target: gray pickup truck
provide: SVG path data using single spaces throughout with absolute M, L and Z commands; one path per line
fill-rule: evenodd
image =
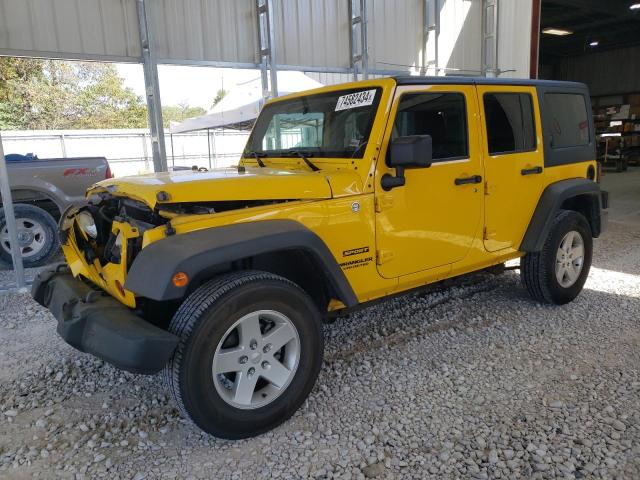
M 46 264 L 58 250 L 57 221 L 64 210 L 70 206 L 79 204 L 84 201 L 86 189 L 94 183 L 112 176 L 107 160 L 103 157 L 62 158 L 40 159 L 34 156 L 7 155 L 7 168 L 14 206 L 18 232 L 18 238 L 25 267 L 33 267 Z M 3 208 L 0 208 L 0 263 L 11 264 L 11 251 L 9 237 Z

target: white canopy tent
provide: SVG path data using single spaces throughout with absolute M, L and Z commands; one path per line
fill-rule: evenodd
M 170 130 L 172 134 L 223 127 L 240 128 L 248 128 L 258 116 L 263 96 L 261 76 L 255 78 L 237 85 L 212 109 L 204 115 L 188 119 L 180 123 L 172 122 Z M 278 75 L 278 90 L 280 96 L 292 93 L 316 88 L 324 86 L 301 72 L 291 71 L 280 71 Z

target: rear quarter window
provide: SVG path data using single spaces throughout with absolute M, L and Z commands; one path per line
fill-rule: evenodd
M 546 93 L 544 97 L 545 107 L 550 123 L 550 144 L 552 148 L 561 148 L 583 146 L 590 144 L 589 122 L 586 103 L 583 95 L 579 94 L 559 93 Z

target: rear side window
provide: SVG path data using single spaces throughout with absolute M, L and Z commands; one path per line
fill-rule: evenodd
M 412 93 L 401 96 L 391 138 L 413 135 L 428 135 L 432 136 L 433 154 L 433 159 L 460 159 L 468 157 L 468 141 L 466 109 L 464 96 L 459 93 Z
M 589 126 L 586 102 L 582 94 L 558 93 L 546 93 L 544 97 L 546 114 L 549 116 L 551 133 L 551 147 L 556 148 L 575 147 L 588 145 L 590 141 L 589 134 Z
M 524 93 L 485 93 L 484 98 L 484 106 L 489 154 L 493 155 L 522 152 L 535 150 L 536 144 L 535 122 L 531 95 Z

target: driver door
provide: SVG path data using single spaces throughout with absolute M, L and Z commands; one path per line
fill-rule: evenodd
M 467 255 L 475 238 L 480 236 L 483 193 L 483 176 L 478 128 L 478 107 L 475 86 L 422 85 L 418 86 L 401 86 L 397 88 L 376 171 L 376 238 L 378 271 L 384 278 L 394 278 L 452 264 L 461 260 Z M 386 191 L 382 189 L 380 182 L 384 173 L 395 174 L 394 169 L 389 168 L 385 161 L 389 144 L 393 139 L 409 135 L 431 135 L 433 148 L 433 163 L 428 168 L 408 168 L 405 172 L 405 185 Z

